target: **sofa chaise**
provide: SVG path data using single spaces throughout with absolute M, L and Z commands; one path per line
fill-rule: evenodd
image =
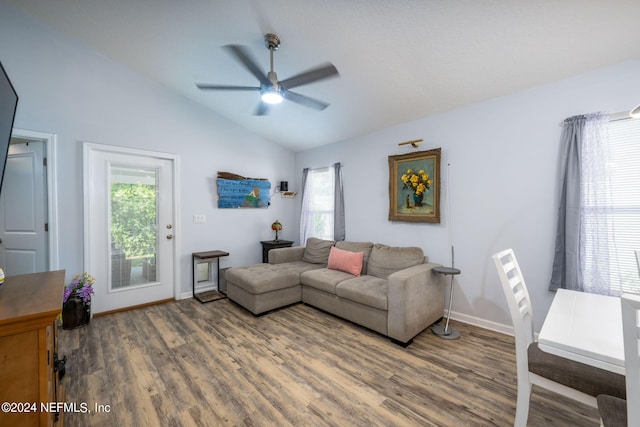
M 332 241 L 308 238 L 306 246 L 272 249 L 269 253 L 269 263 L 230 268 L 226 271 L 227 297 L 256 315 L 299 302 L 315 307 L 375 331 L 389 337 L 395 343 L 404 346 L 409 345 L 415 336 L 444 316 L 444 283 L 441 276 L 431 271 L 437 264 L 429 263 L 420 247 L 395 247 L 367 242 Z

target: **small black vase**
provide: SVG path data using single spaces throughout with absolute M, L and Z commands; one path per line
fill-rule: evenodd
M 62 316 L 62 329 L 73 329 L 87 325 L 90 321 L 90 306 L 84 302 L 80 296 L 74 294 L 69 297 L 67 301 L 63 303 Z

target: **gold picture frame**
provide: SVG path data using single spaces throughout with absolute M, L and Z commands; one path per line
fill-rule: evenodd
M 440 223 L 440 171 L 441 147 L 431 150 L 421 151 L 400 155 L 389 156 L 389 221 Z

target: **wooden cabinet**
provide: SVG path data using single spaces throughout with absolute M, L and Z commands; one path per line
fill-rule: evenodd
M 61 310 L 64 285 L 64 270 L 7 277 L 0 287 L 0 402 L 3 406 L 0 412 L 0 426 L 62 426 L 62 411 L 56 413 L 57 407 L 51 403 L 64 401 L 64 390 L 58 383 L 58 376 L 54 369 L 54 355 L 57 355 L 57 317 Z

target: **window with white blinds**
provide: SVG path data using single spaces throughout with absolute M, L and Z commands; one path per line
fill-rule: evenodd
M 640 292 L 640 277 L 634 251 L 640 249 L 640 120 L 634 119 L 628 119 L 609 122 L 609 168 L 611 191 L 611 206 L 609 210 L 612 237 L 609 247 L 609 256 L 608 263 L 615 267 L 609 270 L 611 287 L 619 284 L 621 292 Z M 587 259 L 587 263 L 595 261 Z

